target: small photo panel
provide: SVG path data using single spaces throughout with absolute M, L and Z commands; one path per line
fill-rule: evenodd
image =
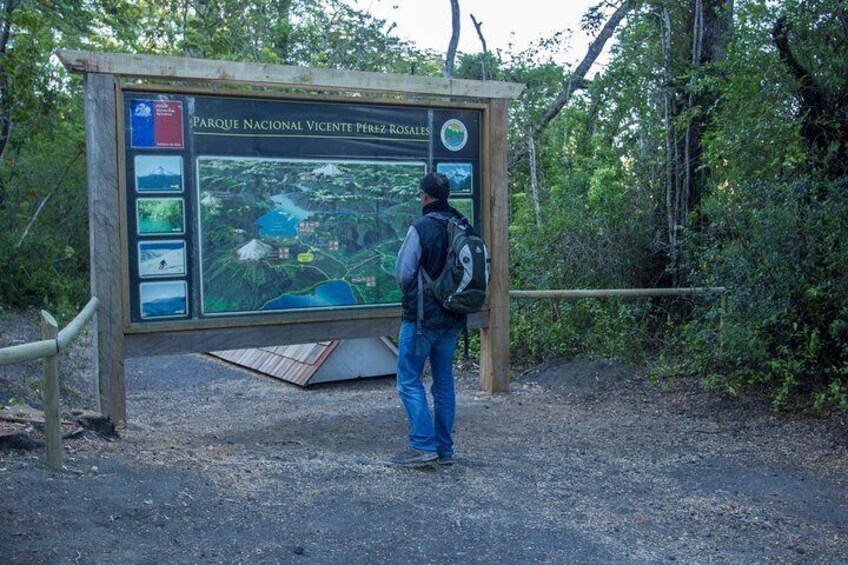
M 181 240 L 166 240 L 164 241 L 142 241 L 138 243 L 138 255 L 139 277 L 146 278 L 182 276 L 186 274 L 186 249 L 185 242 Z
M 183 192 L 183 158 L 179 156 L 157 155 L 139 155 L 134 158 L 135 180 L 136 191 L 140 193 L 173 192 Z
M 182 198 L 139 198 L 136 203 L 138 234 L 145 235 L 183 234 L 185 230 L 185 222 L 184 203 Z
M 438 173 L 445 174 L 450 182 L 450 189 L 452 193 L 465 194 L 471 194 L 473 190 L 473 165 L 470 163 L 438 163 L 436 167 Z
M 449 204 L 466 217 L 471 224 L 475 225 L 473 200 L 469 198 L 455 198 L 451 197 L 449 200 Z
M 188 314 L 187 301 L 187 285 L 185 281 L 170 281 L 168 282 L 149 282 L 140 284 L 140 302 L 142 319 L 171 318 L 184 317 Z

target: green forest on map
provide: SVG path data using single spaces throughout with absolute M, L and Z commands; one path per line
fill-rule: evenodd
M 423 162 L 385 162 L 293 161 L 243 158 L 235 159 L 199 157 L 197 163 L 200 206 L 200 238 L 202 254 L 202 289 L 205 314 L 219 314 L 314 306 L 387 304 L 399 302 L 401 297 L 393 276 L 398 250 L 410 223 L 421 213 L 417 186 L 426 169 Z M 297 296 L 296 305 L 279 301 Z

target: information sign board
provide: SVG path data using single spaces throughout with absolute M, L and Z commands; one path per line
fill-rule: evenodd
M 315 101 L 230 95 L 122 90 L 123 146 L 127 290 L 130 324 L 276 314 L 292 311 L 397 307 L 401 297 L 393 276 L 398 249 L 409 225 L 420 214 L 419 181 L 426 172 L 439 171 L 449 177 L 452 189 L 451 204 L 475 223 L 480 216 L 482 110 L 477 108 Z

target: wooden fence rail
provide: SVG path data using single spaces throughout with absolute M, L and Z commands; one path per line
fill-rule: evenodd
M 61 427 L 59 415 L 59 392 L 58 353 L 66 348 L 77 336 L 97 310 L 100 301 L 93 296 L 87 304 L 63 330 L 58 331 L 58 326 L 52 315 L 44 310 L 40 311 L 42 340 L 20 345 L 0 349 L 0 366 L 10 364 L 42 359 L 44 370 L 43 374 L 42 395 L 44 406 L 46 457 L 48 467 L 54 470 L 60 470 L 62 466 L 61 435 Z
M 690 296 L 713 293 L 726 295 L 727 287 L 692 287 L 690 288 L 659 288 L 637 289 L 591 289 L 569 290 L 511 290 L 509 294 L 510 298 L 521 299 L 572 299 L 595 298 L 623 298 L 646 297 L 679 296 Z

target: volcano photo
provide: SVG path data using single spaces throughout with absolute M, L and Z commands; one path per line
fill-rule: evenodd
M 148 155 L 140 155 L 135 157 L 135 175 L 137 192 L 182 192 L 182 157 L 178 156 Z

